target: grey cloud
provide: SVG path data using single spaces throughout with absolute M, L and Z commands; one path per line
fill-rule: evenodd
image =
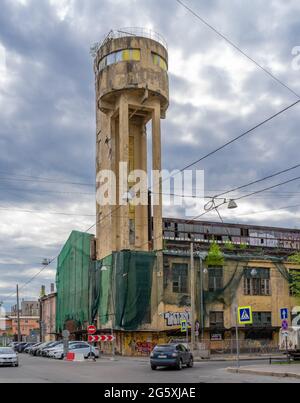
M 295 97 L 255 67 L 241 83 L 241 90 L 237 93 L 233 87 L 233 72 L 227 70 L 223 59 L 228 45 L 172 0 L 158 0 L 118 1 L 100 0 L 74 1 L 64 21 L 60 20 L 48 1 L 29 0 L 27 7 L 8 0 L 3 0 L 1 5 L 0 24 L 0 42 L 7 48 L 7 66 L 13 79 L 0 90 L 6 99 L 0 110 L 1 125 L 0 130 L 0 206 L 58 211 L 68 211 L 73 208 L 94 211 L 93 195 L 68 195 L 61 192 L 92 192 L 94 188 L 41 183 L 4 181 L 4 173 L 51 177 L 74 182 L 94 183 L 95 151 L 94 80 L 89 45 L 102 39 L 111 28 L 150 24 L 167 39 L 171 51 L 181 50 L 185 64 L 194 53 L 204 56 L 218 50 L 218 60 L 193 67 L 201 79 L 207 83 L 206 93 L 196 95 L 204 97 L 209 95 L 213 103 L 200 108 L 193 104 L 191 98 L 196 90 L 189 78 L 170 75 L 171 101 L 167 119 L 163 124 L 164 167 L 171 169 L 181 168 L 241 133 L 281 108 L 271 104 L 271 100 L 278 99 L 285 105 L 289 104 Z M 186 0 L 188 4 L 261 63 L 272 69 L 273 57 L 286 69 L 275 73 L 293 88 L 300 91 L 299 73 L 291 69 L 291 48 L 299 44 L 298 3 L 292 0 L 287 6 L 278 0 L 266 3 L 256 0 L 249 2 L 212 0 L 203 2 Z M 299 113 L 296 108 L 248 137 L 196 166 L 206 172 L 206 186 L 208 190 L 226 189 L 258 178 L 290 165 L 296 164 L 298 160 L 299 139 L 298 135 Z M 76 217 L 65 220 L 55 216 L 48 216 L 39 242 L 36 236 L 36 220 L 32 218 L 32 226 L 28 225 L 28 215 L 18 224 L 14 213 L 0 213 L 0 241 L 3 246 L 2 258 L 21 257 L 27 266 L 0 265 L 0 282 L 12 284 L 5 291 L 1 289 L 0 294 L 8 295 L 13 292 L 16 281 L 26 281 L 26 269 L 43 258 L 56 256 L 72 228 L 82 230 L 93 220 Z M 265 197 L 253 200 L 253 206 L 257 205 L 259 210 L 294 204 L 297 199 L 296 193 L 289 198 L 287 192 L 300 192 L 297 182 Z M 283 216 L 280 220 L 275 216 L 263 222 L 261 216 L 242 217 L 238 221 L 295 227 L 295 219 Z M 23 296 L 37 296 L 42 277 L 24 291 Z M 217 104 L 222 101 L 229 106 L 226 110 L 220 110 Z M 252 105 L 254 109 L 243 115 L 243 108 Z M 10 214 L 12 229 L 7 224 L 6 214 Z M 237 61 L 244 57 L 233 51 Z M 44 280 L 48 285 L 54 277 Z M 292 173 L 282 178 L 294 177 Z M 184 212 L 179 209 L 176 214 L 180 215 Z

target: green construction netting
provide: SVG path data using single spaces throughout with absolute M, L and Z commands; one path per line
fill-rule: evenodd
M 219 302 L 227 306 L 231 305 L 235 297 L 242 278 L 244 274 L 245 269 L 243 265 L 237 263 L 232 273 L 231 272 L 230 278 L 226 285 L 221 289 L 217 290 L 213 292 L 208 291 L 204 291 L 204 304 L 205 308 L 208 304 Z M 226 265 L 225 268 L 226 271 Z
M 114 328 L 128 330 L 137 330 L 144 320 L 151 307 L 151 301 L 153 270 L 156 258 L 155 254 L 143 252 L 122 251 L 111 256 L 97 263 L 94 275 L 92 298 L 93 300 L 92 308 L 93 320 L 98 315 L 101 325 L 105 325 L 111 319 L 114 323 Z
M 63 248 L 58 258 L 56 282 L 57 290 L 56 325 L 57 332 L 60 333 L 65 327 L 66 322 L 70 321 L 74 321 L 79 329 L 81 327 L 90 320 L 89 281 L 92 264 L 90 257 L 90 243 L 93 236 L 88 234 L 74 231 L 71 234 L 67 242 Z
M 247 277 L 252 269 L 247 267 L 250 261 L 256 259 L 260 259 L 266 261 L 271 261 L 275 267 L 285 280 L 289 282 L 291 281 L 291 279 L 288 271 L 284 264 L 284 259 L 271 256 L 259 256 L 255 257 L 246 255 L 240 256 L 224 255 L 225 261 L 225 270 L 230 270 L 229 266 L 226 269 L 226 260 L 236 261 L 236 267 L 231 273 L 229 281 L 225 285 L 222 289 L 212 292 L 208 291 L 204 291 L 204 314 L 207 315 L 208 314 L 206 308 L 209 304 L 214 303 L 221 303 L 227 306 L 232 305 L 237 294 L 237 290 L 244 275 Z

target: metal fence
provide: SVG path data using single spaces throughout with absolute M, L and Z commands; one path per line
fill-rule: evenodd
M 107 40 L 111 39 L 115 39 L 132 36 L 141 37 L 151 39 L 161 44 L 166 49 L 168 49 L 168 45 L 167 42 L 162 35 L 150 29 L 145 28 L 133 27 L 126 27 L 117 30 L 113 30 L 108 34 L 104 40 L 103 39 L 102 46 Z
M 273 341 L 267 340 L 239 340 L 239 349 L 241 354 L 256 355 L 260 355 L 275 354 L 280 353 L 279 347 L 280 346 Z M 229 340 L 218 341 L 214 341 L 206 340 L 202 342 L 197 344 L 196 350 L 200 353 L 208 352 L 212 355 L 232 355 L 237 353 L 237 344 L 235 339 L 227 339 Z

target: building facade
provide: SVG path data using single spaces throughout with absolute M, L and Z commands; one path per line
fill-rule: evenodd
M 21 340 L 31 342 L 39 342 L 40 327 L 40 323 L 39 316 L 20 316 L 20 324 Z M 6 316 L 6 328 L 2 335 L 14 340 L 17 341 L 18 337 L 18 318 L 15 316 Z
M 23 301 L 25 300 L 21 301 L 20 311 L 20 315 L 25 316 L 39 316 L 39 312 L 40 308 L 39 301 Z M 18 316 L 17 315 L 17 305 L 14 305 L 12 308 L 12 315 Z
M 51 289 L 49 294 L 41 296 L 40 302 L 41 326 L 41 339 L 43 342 L 56 341 L 56 306 L 57 294 L 55 291 L 54 284 L 52 284 Z
M 116 344 L 105 344 L 100 347 L 107 352 L 115 348 L 116 352 L 123 355 L 149 354 L 155 344 L 187 339 L 181 332 L 181 322 L 184 318 L 191 325 L 191 301 L 195 307 L 196 344 L 212 351 L 224 351 L 227 344 L 232 350 L 236 319 L 236 307 L 250 305 L 254 313 L 254 324 L 248 327 L 239 326 L 241 342 L 277 349 L 281 323 L 279 315 L 280 308 L 288 308 L 290 313 L 290 325 L 298 323 L 300 309 L 297 300 L 291 291 L 291 273 L 300 271 L 300 265 L 289 263 L 288 257 L 300 249 L 300 231 L 287 229 L 190 221 L 162 217 L 162 180 L 156 177 L 150 198 L 147 179 L 144 188 L 135 193 L 135 185 L 143 180 L 143 174 L 148 175 L 147 146 L 147 124 L 151 121 L 152 170 L 160 172 L 162 164 L 161 139 L 161 119 L 165 118 L 169 103 L 168 56 L 167 46 L 161 37 L 151 31 L 125 30 L 113 31 L 95 50 L 95 65 L 97 126 L 96 147 L 97 187 L 97 228 L 96 239 L 92 235 L 73 232 L 58 258 L 57 286 L 56 331 L 59 335 L 66 328 L 70 330 L 73 338 L 86 339 L 88 324 L 96 324 L 99 334 L 115 333 Z M 219 245 L 222 258 L 218 264 L 211 264 L 207 259 L 212 245 Z M 189 251 L 192 242 L 195 249 L 193 273 Z M 140 204 L 132 204 L 132 197 L 140 199 Z M 195 293 L 195 301 L 190 300 Z

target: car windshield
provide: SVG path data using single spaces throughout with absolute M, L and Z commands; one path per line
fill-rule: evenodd
M 0 348 L 0 355 L 15 354 L 14 351 L 10 348 Z

